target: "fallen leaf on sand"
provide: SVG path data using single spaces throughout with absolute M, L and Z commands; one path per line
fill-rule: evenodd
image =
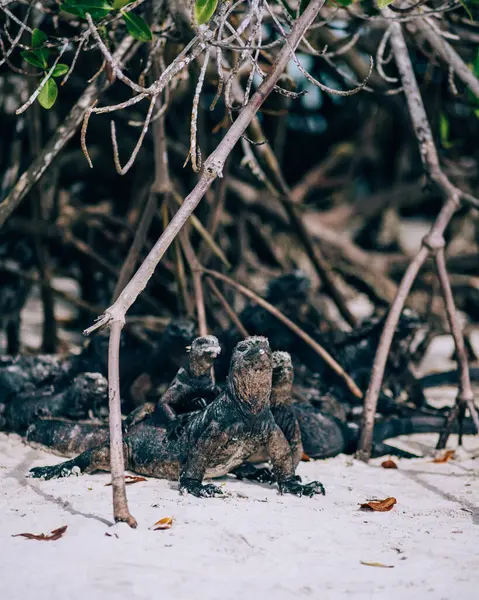
M 154 530 L 152 531 L 165 530 L 169 529 L 172 527 L 174 518 L 172 517 L 165 517 L 156 522 L 150 529 Z
M 378 562 L 373 562 L 363 561 L 361 560 L 360 562 L 362 565 L 374 567 L 387 568 L 394 568 L 394 565 L 388 565 Z
M 125 477 L 125 485 L 129 485 L 140 482 L 147 481 L 147 479 L 143 477 L 139 476 L 135 476 L 127 475 Z M 104 485 L 106 486 L 112 486 L 111 482 L 108 483 Z
M 306 462 L 312 461 L 311 460 L 311 459 L 304 451 L 301 458 L 301 461 Z
M 52 531 L 49 535 L 41 534 L 22 533 L 18 534 L 12 535 L 12 537 L 24 537 L 28 539 L 43 541 L 54 541 L 59 539 L 63 536 L 67 529 L 67 525 L 59 528 Z
M 369 501 L 365 503 L 360 504 L 360 508 L 364 510 L 369 510 L 379 512 L 383 512 L 390 511 L 397 502 L 397 500 L 393 497 L 389 497 L 383 500 L 373 501 Z
M 381 463 L 381 467 L 385 469 L 397 469 L 398 467 L 396 463 L 393 460 L 389 459 L 387 460 L 386 460 Z
M 432 462 L 435 463 L 446 463 L 450 460 L 454 458 L 455 454 L 455 450 L 446 450 L 444 454 L 433 459 Z

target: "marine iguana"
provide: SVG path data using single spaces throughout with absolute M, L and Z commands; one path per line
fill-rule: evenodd
M 442 372 L 430 373 L 422 377 L 419 381 L 422 387 L 426 389 L 446 385 L 457 385 L 459 382 L 459 369 Z M 470 367 L 469 370 L 470 380 L 475 383 L 479 382 L 479 367 Z
M 194 411 L 199 408 L 203 408 L 213 400 L 218 391 L 211 373 L 211 368 L 215 360 L 221 351 L 218 341 L 215 336 L 208 335 L 194 339 L 189 348 L 188 361 L 186 365 L 180 368 L 166 391 L 160 398 L 157 403 L 147 402 L 131 413 L 123 423 L 126 430 L 144 419 L 146 415 L 152 415 L 155 425 L 164 425 L 174 420 L 178 414 Z
M 299 423 L 292 409 L 292 388 L 294 376 L 293 364 L 289 352 L 275 351 L 272 355 L 273 370 L 272 375 L 272 386 L 270 398 L 270 408 L 275 421 L 283 433 L 291 449 L 294 470 L 298 465 L 303 454 L 303 448 Z M 255 467 L 253 463 L 262 463 L 268 461 L 267 449 L 263 448 L 248 458 L 247 462 L 235 469 L 234 474 L 240 479 L 247 479 L 251 481 L 258 481 L 264 483 L 274 483 L 274 475 L 269 467 Z
M 108 425 L 91 421 L 86 422 L 84 421 L 73 422 L 70 420 L 55 418 L 42 418 L 33 422 L 28 428 L 25 435 L 26 442 L 34 447 L 46 448 L 54 454 L 65 457 L 73 457 L 92 449 L 107 443 L 109 439 L 109 429 Z
M 188 364 L 180 369 L 165 396 L 158 400 L 163 412 L 163 405 L 168 402 L 169 408 L 182 406 L 183 414 L 197 410 L 197 397 L 200 393 L 204 402 L 203 408 L 215 398 L 210 397 L 216 388 L 210 373 L 211 366 L 220 349 L 217 340 L 213 335 L 194 339 L 191 347 Z M 28 429 L 25 439 L 30 443 L 45 446 L 64 456 L 73 456 L 107 442 L 109 434 L 108 428 L 105 424 L 74 423 L 53 419 L 35 421 Z M 284 434 L 292 452 L 294 469 L 299 464 L 303 450 L 299 425 L 295 415 L 291 408 L 292 401 L 293 367 L 289 353 L 276 351 L 272 355 L 272 388 L 270 398 L 270 405 L 273 416 Z M 246 463 L 233 471 L 238 478 L 267 483 L 274 483 L 272 469 L 256 467 L 251 463 L 260 463 L 269 460 L 265 448 L 248 458 Z M 153 416 L 156 406 L 152 401 L 133 411 L 124 421 L 124 430 L 128 431 L 145 419 L 153 415 L 152 423 L 159 427 L 173 426 L 177 415 L 166 423 L 157 421 Z M 210 391 L 209 402 L 203 398 Z
M 0 403 L 6 404 L 23 392 L 38 391 L 42 394 L 42 389 L 50 385 L 54 393 L 59 393 L 65 390 L 79 373 L 98 373 L 105 376 L 107 372 L 106 363 L 102 364 L 99 347 L 103 342 L 96 339 L 86 345 L 79 354 L 70 354 L 66 356 L 47 354 L 27 356 L 23 355 L 4 357 L 0 364 Z
M 195 336 L 195 325 L 193 321 L 188 319 L 175 319 L 169 323 L 150 358 L 147 371 L 151 374 L 153 381 L 153 385 L 160 383 L 169 383 L 175 375 L 180 367 L 184 365 L 185 361 L 185 347 L 191 344 Z
M 225 389 L 205 410 L 177 417 L 178 424 L 169 432 L 143 421 L 129 432 L 124 441 L 125 467 L 140 474 L 173 480 L 179 479 L 181 493 L 187 492 L 199 497 L 208 497 L 222 495 L 224 490 L 214 484 L 202 484 L 204 478 L 217 477 L 229 473 L 244 462 L 259 449 L 266 447 L 280 492 L 308 496 L 325 493 L 322 484 L 314 481 L 305 485 L 298 482 L 295 477 L 292 454 L 286 438 L 274 420 L 269 404 L 272 378 L 272 360 L 268 340 L 262 337 L 250 337 L 237 344 L 233 354 Z M 85 472 L 100 470 L 109 471 L 109 449 L 106 444 L 81 454 L 75 459 L 50 467 L 39 467 L 31 469 L 31 476 L 48 479 L 70 475 L 75 467 Z
M 107 414 L 106 408 L 108 400 L 106 379 L 100 373 L 83 373 L 76 376 L 71 384 L 59 393 L 53 386 L 46 386 L 39 391 L 33 390 L 19 394 L 16 398 L 4 406 L 3 415 L 0 415 L 0 427 L 23 435 L 29 426 L 39 418 L 58 417 L 67 417 L 75 419 L 85 419 L 92 415 L 103 416 Z

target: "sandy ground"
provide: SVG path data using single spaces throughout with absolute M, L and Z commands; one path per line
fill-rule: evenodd
M 471 458 L 479 452 L 479 441 L 468 438 L 468 453 L 461 451 L 457 459 L 446 464 L 433 464 L 430 457 L 411 460 L 397 460 L 398 470 L 384 470 L 376 460 L 369 466 L 345 456 L 300 465 L 299 472 L 306 480 L 319 479 L 327 486 L 327 497 L 301 498 L 279 495 L 272 487 L 238 482 L 233 477 L 222 480 L 229 497 L 225 499 L 199 499 L 179 496 L 175 483 L 151 479 L 128 487 L 130 505 L 140 525 L 135 532 L 124 525 L 111 525 L 110 508 L 111 494 L 106 473 L 52 481 L 38 481 L 24 478 L 30 466 L 55 463 L 60 459 L 24 445 L 18 436 L 0 434 L 0 599 L 142 599 L 159 598 L 223 600 L 245 598 L 288 598 L 305 597 L 333 599 L 353 596 L 358 599 L 476 599 L 479 586 L 479 493 L 478 484 L 479 460 Z M 390 513 L 368 513 L 358 510 L 358 501 L 393 496 L 399 501 Z M 10 536 L 23 532 L 46 533 L 64 525 L 69 526 L 62 540 L 43 542 Z M 409 440 L 407 446 L 416 451 L 431 448 L 436 437 L 422 435 Z M 174 516 L 174 525 L 169 531 L 153 531 L 149 529 L 159 518 Z M 360 561 L 383 563 L 393 568 L 366 566 Z

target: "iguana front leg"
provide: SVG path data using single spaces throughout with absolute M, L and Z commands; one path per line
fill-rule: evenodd
M 218 486 L 211 484 L 202 485 L 202 482 L 211 459 L 214 455 L 224 445 L 226 436 L 220 429 L 217 423 L 212 422 L 189 451 L 187 459 L 180 473 L 180 485 L 179 490 L 181 494 L 188 493 L 198 497 L 211 497 L 223 495 L 223 490 Z
M 272 430 L 267 441 L 267 449 L 273 468 L 273 473 L 278 483 L 280 494 L 289 493 L 300 496 L 312 496 L 318 494 L 325 494 L 324 486 L 320 482 L 314 481 L 308 484 L 301 484 L 295 476 L 292 453 L 288 443 L 283 433 L 279 427 L 275 426 Z
M 30 469 L 29 476 L 33 478 L 51 479 L 65 477 L 81 473 L 91 473 L 97 471 L 110 471 L 110 453 L 108 443 L 104 445 L 85 451 L 74 459 L 66 461 L 57 465 L 42 467 L 35 467 Z M 128 456 L 128 449 L 124 445 L 124 457 Z
M 124 432 L 126 432 L 135 425 L 144 420 L 147 416 L 152 414 L 155 412 L 156 404 L 153 402 L 146 402 L 135 409 L 124 419 L 123 424 L 123 428 Z

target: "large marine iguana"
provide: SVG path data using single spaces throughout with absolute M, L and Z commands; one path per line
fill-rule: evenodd
M 214 336 L 197 337 L 191 345 L 188 364 L 180 369 L 166 393 L 158 402 L 160 409 L 160 415 L 164 416 L 164 405 L 168 406 L 168 411 L 182 409 L 182 414 L 196 410 L 198 406 L 198 395 L 204 402 L 203 409 L 212 401 L 216 387 L 211 376 L 211 367 L 220 350 L 217 340 Z M 30 443 L 47 447 L 60 455 L 73 456 L 107 442 L 109 433 L 107 425 L 88 423 L 76 423 L 55 419 L 41 419 L 32 424 L 27 431 L 26 440 Z M 270 407 L 274 418 L 284 434 L 292 452 L 294 469 L 299 464 L 303 451 L 299 424 L 291 407 L 292 403 L 293 365 L 289 353 L 276 351 L 272 355 L 272 388 L 270 398 Z M 274 479 L 271 469 L 256 467 L 250 463 L 259 463 L 268 461 L 266 449 L 262 449 L 249 458 L 247 463 L 235 470 L 234 474 L 240 479 L 272 483 Z M 150 422 L 158 427 L 174 427 L 175 416 L 165 424 L 155 418 L 156 403 L 149 402 L 133 411 L 124 421 L 124 431 L 130 430 L 143 420 L 153 416 Z
M 187 492 L 200 497 L 223 495 L 223 489 L 212 484 L 203 484 L 203 479 L 225 475 L 243 463 L 259 449 L 266 448 L 280 492 L 311 496 L 325 492 L 322 483 L 314 482 L 304 485 L 298 482 L 295 476 L 292 453 L 286 438 L 274 420 L 269 404 L 272 378 L 272 360 L 268 340 L 262 337 L 250 337 L 237 344 L 233 354 L 225 389 L 205 410 L 178 417 L 176 426 L 168 432 L 145 422 L 140 423 L 129 432 L 124 441 L 125 466 L 130 470 L 145 475 L 173 480 L 179 479 L 181 493 Z M 70 475 L 75 467 L 84 472 L 109 471 L 109 447 L 105 444 L 58 465 L 31 469 L 31 476 L 48 479 Z
M 298 421 L 292 409 L 292 388 L 294 376 L 293 364 L 289 352 L 275 351 L 272 355 L 272 386 L 270 398 L 270 407 L 274 420 L 283 433 L 291 449 L 294 470 L 298 465 L 303 454 L 303 447 L 301 439 L 301 433 Z M 274 475 L 269 467 L 255 467 L 254 463 L 268 462 L 267 448 L 262 448 L 248 458 L 247 462 L 235 469 L 234 474 L 240 479 L 270 483 L 274 482 Z

